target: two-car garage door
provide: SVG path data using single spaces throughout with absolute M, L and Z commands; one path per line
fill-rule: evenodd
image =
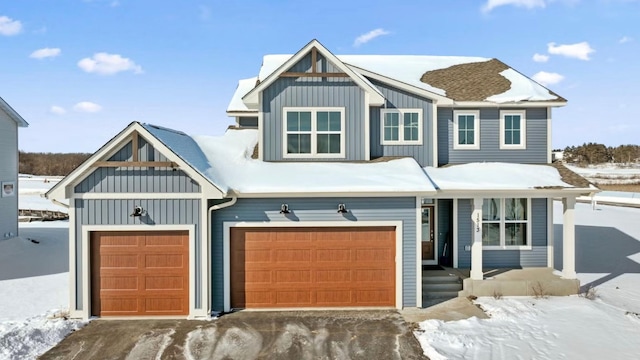
M 396 238 L 395 227 L 352 227 L 334 228 L 311 227 L 307 228 L 232 228 L 230 238 L 231 270 L 231 308 L 318 307 L 342 307 L 395 306 L 396 292 Z

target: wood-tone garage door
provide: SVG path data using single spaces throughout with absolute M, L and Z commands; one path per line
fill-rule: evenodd
M 231 262 L 231 308 L 312 307 L 386 306 L 395 306 L 395 256 L 396 236 L 394 227 L 351 227 L 347 228 L 232 228 L 230 240 Z
M 91 232 L 91 265 L 92 315 L 101 316 L 177 315 L 187 315 L 189 310 L 189 239 L 187 231 L 156 231 L 148 232 L 119 231 L 115 232 Z

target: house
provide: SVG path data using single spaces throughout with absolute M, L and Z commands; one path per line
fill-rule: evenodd
M 470 286 L 483 282 L 483 268 L 553 267 L 553 197 L 563 200 L 563 277 L 576 283 L 573 211 L 576 197 L 597 190 L 582 178 L 551 161 L 551 110 L 566 104 L 566 100 L 495 59 L 468 57 L 335 55 L 314 39 L 293 55 L 266 55 L 257 77 L 240 81 L 227 112 L 237 123 L 221 137 L 191 136 L 176 130 L 133 122 L 47 193 L 49 199 L 70 199 L 70 240 L 71 312 L 74 317 L 170 315 L 197 318 L 236 308 L 422 307 L 422 265 L 439 264 L 470 270 Z
M 28 127 L 27 122 L 12 108 L 0 97 L 0 184 L 1 188 L 0 201 L 0 240 L 15 237 L 18 233 L 18 127 Z

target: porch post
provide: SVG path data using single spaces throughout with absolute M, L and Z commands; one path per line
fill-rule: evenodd
M 574 197 L 563 198 L 563 267 L 562 272 L 564 278 L 571 279 L 576 279 L 577 275 L 575 269 L 575 226 L 574 213 L 576 198 Z
M 474 280 L 483 280 L 483 270 L 482 247 L 482 212 L 483 198 L 473 198 L 473 204 L 472 221 L 473 225 L 471 251 L 471 267 L 470 278 Z

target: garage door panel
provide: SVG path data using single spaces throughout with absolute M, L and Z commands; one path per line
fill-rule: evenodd
M 185 279 L 181 276 L 145 276 L 145 290 L 163 290 L 167 291 L 176 290 L 183 290 L 187 288 L 189 284 L 185 284 Z
M 366 228 L 350 227 L 344 228 L 231 228 L 231 305 L 235 308 L 338 306 L 395 306 L 395 227 L 382 227 Z
M 135 314 L 140 312 L 139 302 L 137 297 L 113 297 L 109 298 L 102 299 L 101 304 L 104 309 L 109 309 L 102 311 L 101 315 L 118 314 Z
M 134 269 L 138 268 L 138 255 L 134 254 L 111 254 L 100 256 L 101 267 L 104 268 L 130 269 Z
M 138 276 L 102 276 L 100 280 L 100 288 L 105 291 L 112 290 L 138 290 Z
M 182 297 L 178 296 L 172 297 L 168 296 L 159 297 L 147 298 L 144 299 L 145 311 L 148 313 L 163 314 L 167 314 L 179 312 L 186 312 L 185 303 Z

